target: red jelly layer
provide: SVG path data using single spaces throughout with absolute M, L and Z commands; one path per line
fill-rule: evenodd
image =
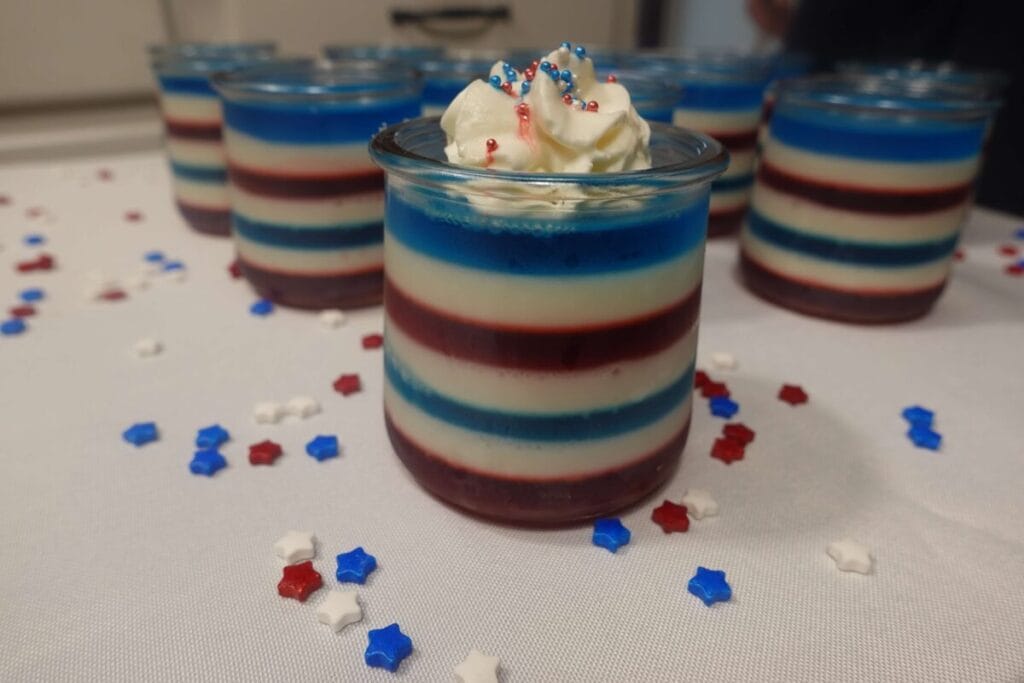
M 689 418 L 669 443 L 638 461 L 616 470 L 603 472 L 589 477 L 536 481 L 494 477 L 451 465 L 440 455 L 430 452 L 405 436 L 385 412 L 385 419 L 390 440 L 399 457 L 421 486 L 440 499 L 467 512 L 498 521 L 531 526 L 549 526 L 571 524 L 596 518 L 636 504 L 654 491 L 669 478 L 677 466 L 689 432 Z
M 222 236 L 229 236 L 231 231 L 231 216 L 229 210 L 219 210 L 200 208 L 178 201 L 177 204 L 179 211 L 189 226 L 198 232 L 211 235 Z
M 280 273 L 257 267 L 239 258 L 239 265 L 242 273 L 261 297 L 271 300 L 282 305 L 300 308 L 319 310 L 327 308 L 355 308 L 379 304 L 382 298 L 383 282 L 383 270 L 376 270 L 350 275 L 324 276 L 309 276 Z
M 872 324 L 906 321 L 923 316 L 930 310 L 945 288 L 945 281 L 934 287 L 908 293 L 894 294 L 862 294 L 817 287 L 783 277 L 765 268 L 741 251 L 740 260 L 741 270 L 746 286 L 754 293 L 774 303 L 801 313 L 848 322 Z
M 736 234 L 739 230 L 748 208 L 745 203 L 742 207 L 710 213 L 708 221 L 708 237 L 711 238 L 727 236 Z

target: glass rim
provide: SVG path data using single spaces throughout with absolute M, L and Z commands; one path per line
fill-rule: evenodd
M 837 72 L 843 74 L 863 74 L 897 78 L 933 78 L 956 85 L 982 87 L 987 87 L 991 95 L 997 95 L 1010 84 L 1010 77 L 1006 72 L 996 69 L 963 66 L 951 60 L 935 61 L 916 59 L 901 62 L 897 61 L 871 62 L 854 60 L 837 63 Z M 944 77 L 963 77 L 964 80 L 949 79 Z
M 152 59 L 150 64 L 152 71 L 161 76 L 181 76 L 200 75 L 210 77 L 220 72 L 227 72 L 250 67 L 290 61 L 297 58 L 278 57 L 272 53 L 254 53 L 220 54 L 170 54 Z
M 420 77 L 416 70 L 402 62 L 374 60 L 332 60 L 317 58 L 299 58 L 291 60 L 274 60 L 214 74 L 211 79 L 214 89 L 226 100 L 276 101 L 286 103 L 321 102 L 357 102 L 368 97 L 376 99 L 404 96 L 416 97 L 420 89 Z M 295 82 L 284 82 L 291 77 Z
M 275 41 L 217 42 L 183 42 L 153 43 L 146 46 L 147 54 L 153 59 L 172 57 L 204 57 L 227 58 L 240 54 L 264 53 L 273 54 L 277 48 Z
M 376 134 L 370 143 L 370 154 L 374 161 L 388 173 L 413 180 L 419 184 L 441 186 L 412 170 L 410 166 L 426 167 L 450 180 L 526 183 L 537 185 L 575 185 L 598 186 L 632 185 L 654 178 L 673 181 L 673 187 L 696 184 L 710 180 L 724 171 L 729 161 L 729 155 L 722 145 L 712 138 L 694 131 L 656 122 L 649 122 L 652 141 L 656 136 L 683 144 L 700 146 L 700 152 L 692 159 L 639 170 L 595 173 L 545 173 L 488 169 L 454 164 L 446 160 L 425 156 L 407 149 L 398 140 L 399 135 L 410 131 L 415 134 L 444 134 L 439 124 L 440 117 L 418 117 L 389 127 Z M 640 194 L 655 194 L 651 191 Z
M 685 89 L 674 80 L 659 77 L 642 70 L 633 68 L 610 71 L 610 73 L 628 90 L 632 104 L 636 109 L 638 100 L 645 108 L 661 105 L 665 107 L 675 107 Z M 638 91 L 644 96 L 641 100 L 636 95 Z M 597 83 L 603 82 L 599 76 Z
M 384 59 L 408 61 L 410 59 L 427 55 L 433 58 L 438 58 L 444 55 L 445 50 L 444 46 L 430 45 L 414 45 L 398 43 L 376 43 L 354 44 L 330 43 L 321 46 L 321 53 L 329 60 L 348 59 Z M 337 58 L 333 55 L 344 55 Z
M 999 100 L 992 97 L 966 98 L 969 89 L 932 78 L 892 78 L 876 75 L 844 73 L 783 79 L 775 82 L 773 89 L 777 107 L 789 103 L 830 111 L 937 120 L 970 120 L 987 118 L 999 107 Z M 863 97 L 875 98 L 871 103 L 864 103 Z
M 738 83 L 750 83 L 767 81 L 771 75 L 772 61 L 766 54 L 726 49 L 695 49 L 691 50 L 658 50 L 634 52 L 633 59 L 625 66 L 633 68 L 649 67 L 668 73 L 677 78 L 690 78 L 701 81 L 724 81 Z

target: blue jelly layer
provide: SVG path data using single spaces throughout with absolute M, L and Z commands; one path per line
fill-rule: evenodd
M 304 250 L 337 249 L 360 247 L 383 243 L 383 223 L 379 221 L 362 224 L 310 228 L 267 223 L 250 219 L 237 213 L 232 213 L 232 222 L 235 233 L 251 241 L 270 246 Z
M 159 76 L 158 80 L 161 90 L 166 93 L 181 95 L 210 97 L 215 98 L 217 94 L 210 84 L 209 79 L 206 75 L 196 76 L 182 76 Z
M 683 90 L 677 107 L 681 109 L 702 109 L 728 111 L 760 110 L 764 91 L 767 84 L 759 82 L 751 83 L 711 83 L 704 81 L 691 81 L 683 80 L 679 82 Z
M 720 177 L 712 182 L 712 192 L 725 192 L 748 188 L 753 186 L 754 176 L 752 173 L 724 178 Z
M 196 182 L 219 183 L 227 183 L 227 171 L 225 167 L 215 167 L 191 165 L 173 161 L 171 163 L 172 172 L 175 177 Z
M 919 265 L 950 257 L 956 247 L 958 235 L 939 240 L 893 244 L 885 244 L 849 241 L 806 233 L 771 221 L 752 210 L 748 213 L 747 226 L 751 233 L 764 241 L 782 249 L 793 251 L 820 259 L 844 264 L 880 267 L 901 267 Z
M 420 116 L 420 101 L 414 97 L 375 102 L 370 105 L 323 102 L 319 103 L 241 102 L 223 101 L 224 123 L 234 130 L 264 141 L 288 144 L 328 144 L 367 143 L 384 126 Z
M 790 108 L 786 112 L 776 108 L 770 123 L 770 133 L 773 138 L 793 147 L 813 152 L 868 160 L 918 162 L 964 160 L 979 154 L 986 127 L 985 121 L 963 122 L 944 122 L 904 118 L 860 116 L 811 108 L 805 109 Z
M 636 401 L 579 413 L 555 413 L 551 414 L 508 412 L 467 404 L 439 393 L 414 376 L 389 349 L 385 356 L 385 373 L 389 382 L 399 395 L 425 413 L 443 422 L 473 431 L 510 439 L 555 442 L 570 442 L 612 437 L 642 428 L 664 417 L 683 403 L 690 394 L 693 384 L 693 366 L 688 368 L 668 386 L 648 396 Z
M 646 107 L 642 101 L 633 101 L 634 106 L 641 117 L 648 121 L 672 124 L 674 112 L 674 107 Z
M 684 207 L 669 213 L 653 214 L 642 205 L 627 217 L 588 216 L 584 219 L 531 220 L 525 216 L 513 225 L 499 228 L 465 202 L 444 199 L 445 213 L 426 211 L 405 199 L 400 191 L 387 192 L 386 221 L 389 234 L 409 248 L 439 260 L 473 268 L 509 274 L 571 276 L 623 272 L 664 262 L 699 247 L 704 240 L 708 213 L 708 199 L 706 194 Z

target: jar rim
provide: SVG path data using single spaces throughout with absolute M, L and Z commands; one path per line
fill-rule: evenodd
M 724 49 L 700 49 L 696 50 L 656 51 L 636 52 L 628 65 L 635 67 L 647 67 L 670 74 L 677 78 L 689 78 L 699 81 L 739 83 L 766 82 L 770 79 L 772 63 L 767 55 Z
M 931 61 L 918 59 L 901 62 L 876 62 L 850 61 L 840 62 L 837 66 L 838 72 L 844 74 L 866 74 L 894 78 L 931 78 L 961 86 L 985 88 L 989 94 L 998 95 L 1009 84 L 1010 78 L 1005 72 L 998 70 L 963 66 L 952 61 Z
M 373 60 L 334 60 L 301 58 L 246 66 L 236 70 L 214 74 L 212 84 L 219 94 L 227 100 L 271 101 L 287 103 L 320 102 L 358 102 L 368 97 L 379 98 L 417 95 L 420 87 L 419 76 L 415 70 L 401 62 Z

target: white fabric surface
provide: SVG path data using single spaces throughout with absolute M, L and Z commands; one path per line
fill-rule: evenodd
M 380 309 L 353 313 L 344 327 L 326 330 L 313 314 L 280 309 L 265 319 L 247 313 L 254 296 L 243 281 L 228 279 L 231 243 L 186 231 L 172 206 L 165 162 L 156 153 L 0 168 L 0 191 L 14 202 L 0 209 L 0 298 L 6 307 L 25 286 L 42 286 L 48 295 L 25 335 L 0 340 L 0 680 L 446 681 L 472 648 L 501 657 L 501 681 L 1024 681 L 1024 436 L 1021 422 L 1024 279 L 1005 276 L 996 248 L 1021 221 L 977 210 L 967 235 L 967 257 L 933 314 L 919 322 L 889 327 L 853 327 L 799 316 L 764 304 L 738 285 L 732 241 L 709 246 L 701 334 L 701 366 L 719 349 L 736 354 L 739 369 L 711 373 L 729 382 L 745 422 L 758 432 L 743 461 L 727 466 L 707 455 L 721 424 L 700 400 L 681 469 L 664 491 L 622 517 L 634 540 L 615 556 L 590 544 L 590 528 L 535 532 L 490 525 L 449 510 L 417 488 L 390 450 L 380 411 L 380 352 L 360 349 L 360 336 L 381 329 Z M 379 568 L 359 591 L 366 618 L 337 634 L 317 622 L 316 606 L 336 584 L 334 555 L 359 545 L 377 556 Z M 276 596 L 281 566 L 271 546 L 289 528 L 316 532 L 325 587 L 304 604 Z M 89 302 L 82 295 L 93 269 L 119 278 L 136 271 L 151 248 L 188 263 L 186 282 L 161 281 L 121 302 Z M 721 506 L 720 516 L 693 523 L 687 534 L 664 535 L 648 518 L 662 498 L 679 499 L 688 486 L 711 490 Z M 365 667 L 366 631 L 395 621 L 413 638 L 415 652 L 395 675 Z M 195 429 L 214 422 L 227 426 L 234 438 L 223 450 L 231 465 L 209 480 L 187 472 Z M 251 417 L 254 404 L 304 394 L 318 398 L 325 410 L 308 420 L 258 426 Z M 913 448 L 899 411 L 914 402 L 933 408 L 945 443 L 938 453 Z M 839 573 L 824 551 L 829 543 L 848 535 L 870 546 L 877 560 L 871 576 Z M 709 609 L 685 589 L 698 564 L 726 571 L 735 598 Z M 16 275 L 11 264 L 35 251 L 20 245 L 24 233 L 44 232 L 59 271 Z M 272 467 L 250 467 L 246 445 L 266 438 L 282 442 L 286 454 Z M 343 456 L 319 464 L 302 451 L 316 433 L 338 433 Z M 138 450 L 120 440 L 121 430 L 142 419 L 159 423 L 161 440 Z M 356 371 L 364 378 L 364 392 L 344 398 L 330 388 L 337 374 Z M 802 384 L 811 402 L 796 409 L 774 398 L 782 382 Z M 132 345 L 143 336 L 161 340 L 166 350 L 154 358 L 135 358 Z M 139 224 L 121 220 L 130 208 L 145 212 Z M 24 209 L 45 206 L 48 216 L 28 220 Z M 112 183 L 95 179 L 100 166 L 115 170 Z

